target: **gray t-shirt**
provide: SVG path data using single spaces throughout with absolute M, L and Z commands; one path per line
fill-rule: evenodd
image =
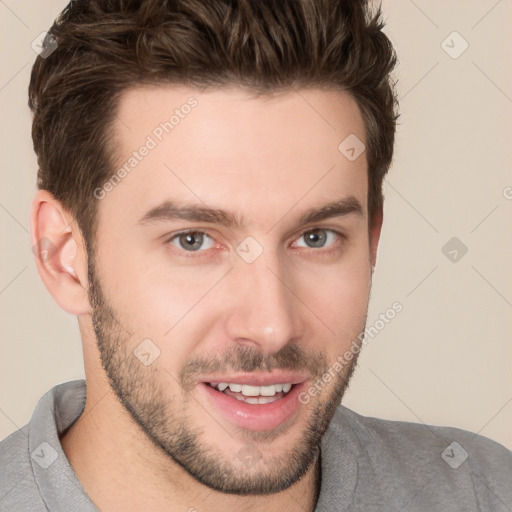
M 473 511 L 512 512 L 512 452 L 490 439 L 459 429 L 385 420 L 362 416 L 340 405 L 321 444 L 321 487 L 316 512 L 363 511 L 367 512 L 416 511 Z M 10 512 L 25 511 L 36 512 L 49 510 L 53 512 L 98 511 L 76 477 L 62 449 L 58 436 L 76 421 L 84 409 L 86 394 L 85 380 L 78 380 L 61 384 L 53 388 L 40 399 L 28 424 L 8 437 L 0 443 L 0 511 Z

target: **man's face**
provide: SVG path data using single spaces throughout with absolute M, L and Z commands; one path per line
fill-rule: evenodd
M 89 267 L 92 314 L 100 355 L 114 391 L 133 419 L 157 446 L 199 481 L 219 491 L 241 494 L 271 493 L 287 488 L 305 473 L 318 456 L 317 448 L 352 373 L 356 359 L 332 371 L 337 357 L 358 344 L 357 337 L 364 328 L 371 284 L 371 253 L 368 227 L 366 154 L 350 160 L 337 147 L 352 133 L 364 142 L 364 125 L 355 101 L 346 93 L 309 90 L 256 99 L 240 91 L 226 90 L 204 93 L 184 88 L 163 87 L 128 91 L 122 98 L 114 130 L 117 164 L 114 171 L 127 166 L 99 195 L 95 261 Z M 311 385 L 331 370 L 315 394 L 304 397 Z

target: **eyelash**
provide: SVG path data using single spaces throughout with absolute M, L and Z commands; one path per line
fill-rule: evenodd
M 309 252 L 312 251 L 326 255 L 334 252 L 339 249 L 340 244 L 346 240 L 346 235 L 333 229 L 320 227 L 311 228 L 302 232 L 296 240 L 300 239 L 309 233 L 317 231 L 323 231 L 334 234 L 339 240 L 334 242 L 327 248 L 301 247 L 301 249 L 305 249 Z M 188 234 L 202 234 L 213 240 L 215 239 L 205 231 L 190 229 L 192 230 L 185 230 L 174 234 L 166 240 L 166 244 L 174 245 L 172 241 L 179 238 L 180 236 Z M 188 251 L 177 246 L 174 246 L 181 254 L 188 258 L 196 258 L 204 256 L 209 249 L 198 250 L 196 251 Z

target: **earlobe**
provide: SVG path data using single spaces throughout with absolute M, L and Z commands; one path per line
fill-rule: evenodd
M 90 310 L 87 292 L 87 259 L 82 237 L 79 229 L 71 214 L 47 190 L 38 190 L 32 202 L 30 221 L 31 243 L 38 271 L 46 287 L 61 308 L 70 313 L 78 316 L 88 314 Z

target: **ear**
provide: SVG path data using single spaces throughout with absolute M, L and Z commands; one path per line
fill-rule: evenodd
M 381 204 L 376 210 L 373 214 L 370 220 L 369 231 L 370 253 L 370 261 L 373 268 L 376 264 L 377 254 L 378 245 L 380 237 L 383 220 L 383 209 Z
M 32 246 L 38 271 L 46 287 L 61 308 L 70 313 L 78 316 L 90 313 L 90 308 L 87 291 L 88 286 L 87 275 L 87 255 L 83 238 L 80 230 L 73 216 L 46 190 L 38 190 L 32 202 L 30 220 L 30 233 Z

